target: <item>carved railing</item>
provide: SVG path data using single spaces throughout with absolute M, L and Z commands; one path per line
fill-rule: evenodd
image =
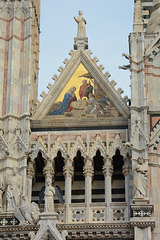
M 59 223 L 64 223 L 65 221 L 65 205 L 57 204 L 55 204 L 55 212 L 58 213 L 58 219 Z
M 85 222 L 85 204 L 79 203 L 81 204 L 77 204 L 74 203 L 70 204 L 71 218 L 72 223 L 81 223 Z
M 88 219 L 89 223 L 103 223 L 107 222 L 105 217 L 107 214 L 107 204 L 105 203 L 92 203 L 89 205 L 89 209 L 87 209 L 87 207 L 85 203 L 73 203 L 69 205 L 69 209 L 68 209 L 70 217 L 68 222 L 66 222 L 66 212 L 67 210 L 65 205 L 57 204 L 55 204 L 55 212 L 58 213 L 58 218 L 59 224 L 70 223 L 83 223 L 87 222 L 86 218 L 88 217 L 87 214 L 89 214 L 89 218 Z M 128 207 L 127 203 L 110 203 L 110 218 L 109 222 L 128 222 Z M 2 226 L 15 225 L 19 225 L 19 221 L 15 218 L 14 214 L 2 213 L 4 214 L 0 214 L 0 227 Z
M 92 203 L 90 204 L 91 216 L 91 222 L 98 222 L 96 223 L 101 222 L 99 223 L 105 222 L 105 215 L 106 203 Z
M 128 221 L 128 207 L 127 203 L 120 202 L 118 203 L 110 203 L 110 208 L 111 222 L 124 222 Z
M 87 208 L 85 203 L 73 203 L 69 205 L 69 212 L 70 218 L 69 223 L 85 223 L 86 221 L 86 214 L 89 214 L 89 222 L 92 223 L 102 223 L 106 222 L 107 208 L 107 204 L 105 203 L 91 203 L 89 206 L 89 210 L 87 213 Z M 128 207 L 127 203 L 110 203 L 110 218 L 109 222 L 127 222 L 128 220 Z M 66 212 L 65 205 L 55 204 L 55 212 L 58 213 L 58 217 L 59 223 L 66 223 L 65 218 Z

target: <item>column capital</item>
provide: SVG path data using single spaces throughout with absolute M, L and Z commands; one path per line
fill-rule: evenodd
M 92 177 L 94 173 L 93 168 L 93 166 L 84 166 L 83 169 L 84 176 L 87 176 Z
M 33 160 L 30 160 L 28 165 L 27 174 L 27 178 L 32 179 L 33 179 L 33 178 L 35 175 L 34 162 Z
M 113 167 L 110 163 L 110 165 L 104 165 L 103 168 L 103 172 L 105 177 L 108 176 L 112 177 L 113 171 Z
M 46 178 L 48 177 L 52 178 L 54 174 L 54 170 L 52 166 L 45 166 L 43 170 L 43 172 Z
M 27 178 L 32 179 L 33 179 L 34 175 L 35 177 L 35 172 L 34 168 L 28 168 L 27 171 Z
M 65 165 L 72 165 L 73 161 L 74 160 L 69 157 L 64 160 Z
M 129 165 L 124 165 L 123 168 L 123 172 L 124 176 L 126 176 L 130 174 L 131 166 Z
M 74 171 L 72 166 L 64 166 L 63 169 L 63 173 L 66 179 L 66 177 L 68 177 L 72 178 L 73 176 Z
M 85 166 L 92 166 L 93 164 L 93 159 L 91 157 L 87 156 L 84 160 Z

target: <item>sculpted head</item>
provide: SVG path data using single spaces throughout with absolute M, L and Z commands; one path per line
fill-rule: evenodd
M 137 161 L 138 163 L 138 164 L 142 165 L 144 163 L 144 159 L 142 157 L 138 157 Z
M 84 14 L 83 13 L 80 9 L 79 12 L 78 12 L 80 16 Z
M 13 174 L 15 177 L 18 173 L 18 169 L 19 168 L 15 167 L 13 169 Z

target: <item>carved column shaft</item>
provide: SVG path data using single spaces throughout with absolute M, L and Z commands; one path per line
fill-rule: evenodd
M 85 178 L 85 195 L 86 211 L 86 222 L 89 222 L 90 220 L 90 206 L 89 206 L 91 202 L 92 196 L 92 184 L 93 170 L 92 159 L 88 158 L 84 161 L 85 163 L 85 167 L 84 165 L 83 171 Z
M 50 180 L 52 182 L 53 181 L 54 171 L 53 164 L 53 160 L 49 159 L 48 158 L 45 162 L 45 166 L 43 170 L 43 172 L 45 176 L 45 182 L 46 184 L 47 180 Z
M 65 165 L 63 169 L 63 173 L 65 177 L 65 197 L 66 213 L 66 223 L 69 223 L 70 217 L 70 210 L 69 206 L 71 203 L 71 188 L 73 173 L 74 173 L 72 164 L 72 160 L 69 158 L 65 160 Z
M 111 163 L 111 159 L 107 158 L 105 161 L 103 168 L 103 172 L 105 177 L 105 201 L 107 204 L 105 216 L 105 220 L 108 221 L 110 220 L 110 213 L 109 215 L 110 209 L 110 202 L 112 201 L 111 197 L 112 199 L 112 192 L 111 179 L 113 172 L 113 167 Z
M 32 190 L 32 181 L 35 175 L 34 163 L 35 162 L 31 160 L 29 163 L 28 169 L 27 172 L 27 191 L 28 201 L 31 202 Z
M 129 176 L 131 167 L 128 165 L 124 165 L 123 168 L 123 174 L 125 177 L 125 200 L 128 204 L 129 198 Z

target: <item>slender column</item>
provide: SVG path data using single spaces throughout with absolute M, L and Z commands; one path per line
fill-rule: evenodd
M 112 200 L 111 198 L 112 194 L 111 178 L 113 173 L 113 167 L 111 161 L 113 161 L 109 158 L 107 158 L 104 162 L 103 171 L 105 179 L 105 201 L 107 205 L 106 207 L 105 214 L 105 221 L 110 221 L 110 204 Z
M 34 162 L 32 159 L 29 163 L 29 165 L 27 171 L 27 193 L 28 201 L 31 202 L 32 190 L 32 181 L 34 176 L 35 176 Z
M 130 205 L 129 190 L 129 177 L 131 166 L 130 166 L 126 164 L 123 166 L 123 173 L 125 177 L 125 202 L 129 203 L 128 204 L 128 219 L 129 221 L 130 213 Z
M 72 163 L 73 165 L 73 161 L 69 158 L 68 157 L 65 161 L 65 165 L 63 169 L 63 171 L 65 178 L 65 202 L 66 210 L 66 214 L 65 219 L 66 217 L 66 223 L 69 223 L 71 218 L 70 216 L 70 212 L 71 196 L 71 188 L 73 173 L 74 173 Z
M 123 174 L 125 177 L 125 202 L 127 202 L 128 204 L 129 198 L 129 176 L 131 167 L 129 165 L 125 164 L 123 167 Z
M 43 172 L 45 176 L 45 186 L 48 179 L 49 180 L 52 182 L 53 182 L 54 172 L 53 164 L 53 160 L 49 159 L 45 160 L 45 166 L 43 170 Z
M 92 162 L 93 163 L 92 159 L 91 159 L 88 157 L 87 157 L 84 162 L 85 162 L 85 167 L 84 165 L 83 171 L 85 178 L 85 196 L 86 212 L 86 222 L 90 222 L 91 221 L 90 216 L 91 215 L 90 212 L 90 207 L 92 192 L 92 184 L 93 170 L 93 166 Z

